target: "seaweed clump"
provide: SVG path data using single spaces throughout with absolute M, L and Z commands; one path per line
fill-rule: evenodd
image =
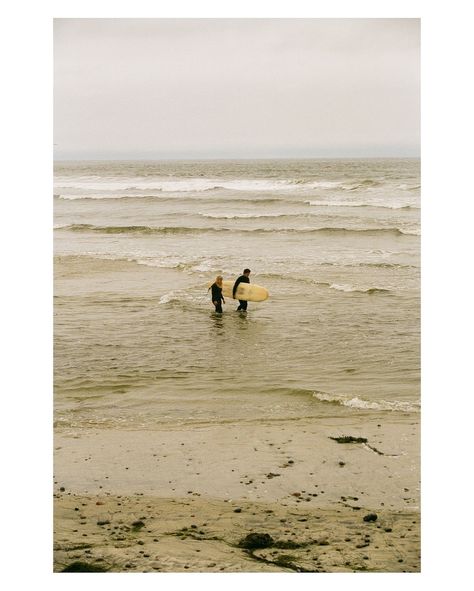
M 329 438 L 341 444 L 354 443 L 367 443 L 368 441 L 367 439 L 362 437 L 345 436 L 342 436 L 338 437 L 331 437 Z
M 70 564 L 64 568 L 61 572 L 97 572 L 95 573 L 102 572 L 107 572 L 107 569 L 101 566 L 88 563 L 80 561 L 77 561 Z
M 239 543 L 239 547 L 251 550 L 262 548 L 266 548 L 270 547 L 274 545 L 274 540 L 269 534 L 265 533 L 251 533 L 244 537 L 246 538 L 241 539 Z

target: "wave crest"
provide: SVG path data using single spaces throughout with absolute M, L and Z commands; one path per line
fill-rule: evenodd
M 420 209 L 415 204 L 397 203 L 390 204 L 373 201 L 334 201 L 312 200 L 306 200 L 305 203 L 311 206 L 324 207 L 345 207 L 368 208 L 376 208 L 398 210 Z
M 159 227 L 138 225 L 128 226 L 97 226 L 90 224 L 71 224 L 55 228 L 58 230 L 67 230 L 77 232 L 93 232 L 109 234 L 174 234 L 197 233 L 224 232 L 251 233 L 270 233 L 274 232 L 297 233 L 356 233 L 354 234 L 364 233 L 369 235 L 386 234 L 391 234 L 396 236 L 411 235 L 419 235 L 418 233 L 400 229 L 396 227 L 380 228 L 357 228 L 335 227 L 307 228 L 255 228 L 251 229 L 241 228 L 213 227 L 195 227 L 173 226 L 165 226 Z
M 390 293 L 390 290 L 385 288 L 373 287 L 365 289 L 355 287 L 350 285 L 344 284 L 332 284 L 329 286 L 331 290 L 332 289 L 345 292 L 350 292 L 370 294 L 381 293 Z
M 420 411 L 420 404 L 415 402 L 401 401 L 384 401 L 386 400 L 373 401 L 365 400 L 356 396 L 354 397 L 347 397 L 325 393 L 326 392 L 316 391 L 312 395 L 321 402 L 336 404 L 347 407 L 360 410 L 393 411 L 397 412 L 412 413 Z

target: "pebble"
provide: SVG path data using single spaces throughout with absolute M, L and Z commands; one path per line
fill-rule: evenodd
M 377 516 L 375 513 L 371 513 L 364 516 L 363 519 L 366 522 L 372 522 L 377 520 Z

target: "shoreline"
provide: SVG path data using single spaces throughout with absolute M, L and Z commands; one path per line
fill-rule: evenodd
M 74 562 L 93 564 L 111 572 L 357 572 L 420 572 L 419 450 L 419 416 L 390 416 L 386 414 L 368 419 L 327 419 L 316 424 L 314 420 L 254 425 L 242 424 L 170 427 L 152 431 L 88 431 L 80 435 L 55 432 L 54 514 L 55 518 L 54 571 L 59 572 Z M 238 546 L 248 534 L 268 534 L 266 546 L 252 551 Z M 339 443 L 330 437 L 344 436 L 366 438 L 368 443 Z M 374 521 L 363 521 L 367 515 L 376 515 Z

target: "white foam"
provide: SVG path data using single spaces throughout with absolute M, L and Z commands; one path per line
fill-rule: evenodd
M 220 180 L 215 184 L 225 189 L 241 191 L 267 191 L 292 190 L 299 187 L 298 185 L 289 181 L 283 180 L 273 181 L 254 179 L 243 179 L 245 180 L 225 181 Z
M 159 301 L 160 304 L 165 304 L 180 299 L 178 295 L 180 293 L 177 291 L 172 291 L 162 296 Z
M 361 202 L 336 201 L 310 200 L 308 200 L 304 203 L 314 206 L 326 206 L 331 207 L 329 206 L 338 207 L 358 207 L 366 205 L 365 203 Z
M 276 213 L 261 214 L 249 213 L 240 213 L 218 214 L 211 214 L 202 212 L 198 212 L 198 216 L 199 215 L 206 218 L 217 219 L 242 219 L 265 218 L 275 218 L 298 215 L 299 214 Z M 306 215 L 305 213 L 301 215 Z
M 161 257 L 148 257 L 130 258 L 127 260 L 138 263 L 137 264 L 151 267 L 175 269 L 182 269 L 186 270 L 190 273 L 233 274 L 235 275 L 235 272 L 227 269 L 221 269 L 219 261 L 212 259 L 207 259 L 203 260 L 198 257 L 181 258 L 165 255 Z
M 184 302 L 196 304 L 200 304 L 204 302 L 206 298 L 206 288 L 202 287 L 202 292 L 198 295 L 194 295 L 184 290 L 173 290 L 163 295 L 159 300 L 159 304 L 166 304 L 176 302 Z
M 401 232 L 406 235 L 419 236 L 421 236 L 421 231 L 418 227 L 414 227 L 412 228 L 400 228 L 400 232 Z
M 140 265 L 149 266 L 149 267 L 166 268 L 172 269 L 173 268 L 179 268 L 183 266 L 182 260 L 171 258 L 165 258 L 151 257 L 149 258 L 131 258 L 127 259 L 131 262 L 134 262 Z
M 208 178 L 165 179 L 158 177 L 151 178 L 141 177 L 128 177 L 117 179 L 104 177 L 100 178 L 79 177 L 77 178 L 56 178 L 54 192 L 64 198 L 85 198 L 85 196 L 64 195 L 64 190 L 90 190 L 92 195 L 96 195 L 95 191 L 135 191 L 139 190 L 150 191 L 177 192 L 206 191 L 219 188 L 240 191 L 261 191 L 292 190 L 301 186 L 290 181 L 282 180 L 271 181 L 256 179 L 246 179 L 232 180 Z
M 333 181 L 317 181 L 313 182 L 309 182 L 304 184 L 309 188 L 318 188 L 329 189 L 343 186 L 343 182 Z
M 258 192 L 281 191 L 295 191 L 319 189 L 330 189 L 343 187 L 343 183 L 336 181 L 309 181 L 254 179 L 250 178 L 246 179 L 199 178 L 139 177 L 55 177 L 54 192 L 64 199 L 99 198 L 107 198 L 107 194 L 98 193 L 103 191 L 124 192 L 128 191 L 193 192 L 208 191 L 214 189 L 223 189 L 237 191 Z M 74 195 L 73 193 L 83 190 L 88 193 Z
M 328 394 L 323 392 L 314 392 L 312 396 L 323 402 L 336 403 L 346 407 L 363 410 L 393 411 L 406 412 L 419 412 L 420 408 L 419 403 L 404 401 L 387 401 L 383 400 L 377 401 L 370 401 L 355 397 L 350 398 L 342 396 Z
M 367 293 L 382 292 L 386 292 L 391 291 L 387 287 L 383 288 L 381 287 L 369 287 L 367 288 L 357 287 L 347 284 L 330 284 L 329 288 L 349 293 Z
M 216 265 L 214 261 L 210 260 L 206 260 L 201 262 L 197 265 L 191 267 L 191 270 L 197 272 L 208 272 L 213 271 L 216 267 Z
M 132 194 L 134 195 L 126 194 L 119 195 L 115 193 L 108 194 L 106 193 L 88 193 L 86 194 L 59 194 L 58 198 L 64 200 L 70 200 L 93 199 L 97 200 L 108 199 L 112 199 L 135 198 L 141 198 L 145 196 L 141 194 Z
M 334 289 L 340 291 L 347 292 L 351 292 L 360 291 L 360 290 L 348 284 L 331 284 L 329 289 Z
M 393 203 L 388 203 L 387 201 L 366 199 L 362 201 L 338 200 L 339 201 L 329 200 L 308 200 L 304 202 L 310 206 L 329 207 L 372 207 L 396 210 L 407 208 L 419 209 L 419 205 L 413 200 Z

